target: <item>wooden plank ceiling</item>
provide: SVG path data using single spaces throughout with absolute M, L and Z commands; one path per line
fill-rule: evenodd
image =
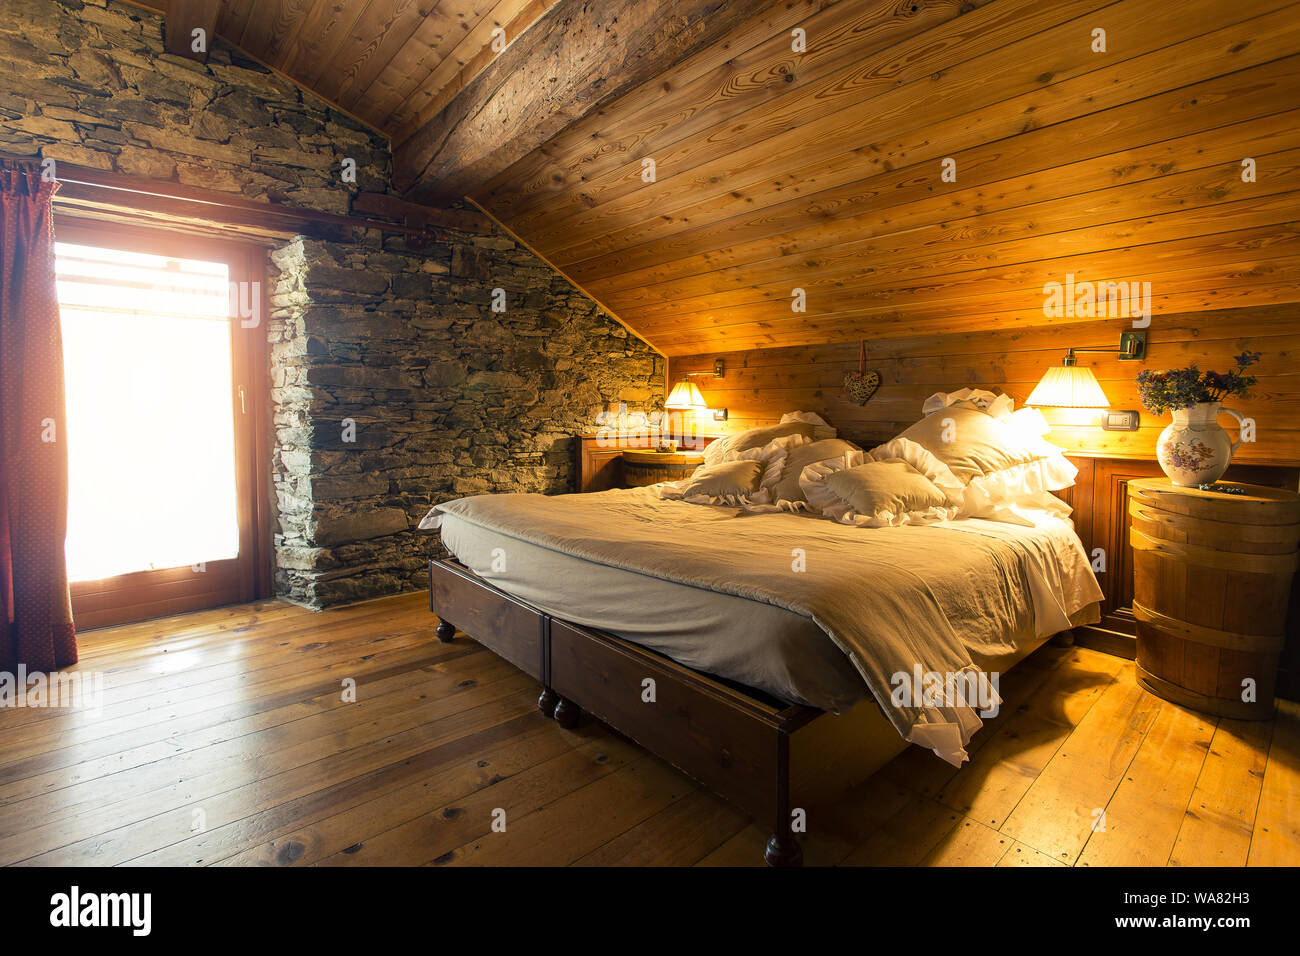
M 513 40 L 550 8 L 557 0 L 212 0 L 217 6 L 216 34 L 399 144 L 431 119 L 496 55 L 492 48 L 493 30 L 504 29 L 506 40 Z M 194 3 L 177 0 L 131 0 L 136 6 L 180 17 L 193 17 Z
M 1054 280 L 1149 282 L 1158 315 L 1300 301 L 1300 4 L 1292 0 L 903 0 L 331 0 L 220 0 L 217 33 L 392 138 L 398 187 L 420 202 L 468 196 L 639 333 L 670 356 L 1044 324 L 1043 285 Z M 512 42 L 503 54 L 489 46 L 498 25 Z M 1256 181 L 1243 182 L 1241 163 L 1256 160 Z M 806 295 L 806 311 L 792 309 L 795 289 Z M 944 160 L 955 161 L 955 182 L 943 178 Z
M 1044 323 L 1043 284 L 1073 273 L 1081 280 L 1150 281 L 1156 314 L 1298 301 L 1300 292 L 1300 6 L 1284 0 L 1189 0 L 1171 5 L 1132 0 L 920 0 L 913 2 L 810 2 L 781 4 L 582 119 L 471 193 L 471 197 L 619 317 L 670 356 Z M 1241 162 L 1256 159 L 1257 182 L 1243 183 Z M 807 312 L 791 310 L 795 288 L 806 290 Z M 795 27 L 807 35 L 806 53 L 791 51 Z M 941 162 L 956 160 L 956 182 L 943 182 Z M 656 180 L 643 182 L 643 159 L 655 160 Z M 1106 52 L 1092 50 L 1097 28 L 1106 32 Z

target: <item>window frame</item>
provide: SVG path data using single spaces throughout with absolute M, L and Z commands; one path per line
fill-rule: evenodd
M 239 557 L 209 563 L 201 573 L 187 567 L 140 571 L 70 585 L 74 622 L 81 631 L 266 598 L 271 595 L 273 503 L 270 463 L 270 375 L 266 325 L 269 314 L 269 291 L 267 285 L 267 246 L 258 243 L 214 238 L 152 226 L 138 226 L 77 217 L 60 210 L 55 215 L 55 241 L 181 258 L 224 262 L 229 268 L 230 282 L 259 282 L 261 319 L 256 327 L 245 329 L 234 319 L 230 324 L 232 364 L 231 410 L 234 417 L 236 486 L 239 531 Z M 241 385 L 244 409 L 239 408 Z

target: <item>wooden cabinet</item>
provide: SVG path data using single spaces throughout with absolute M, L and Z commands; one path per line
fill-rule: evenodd
M 576 491 L 581 493 L 601 491 L 622 486 L 622 476 L 621 457 L 624 448 L 601 445 L 594 436 L 581 436 L 578 441 L 577 486 Z
M 1294 572 L 1298 567 L 1297 543 L 1300 539 L 1300 493 L 1243 483 L 1241 494 L 1178 487 L 1165 478 L 1128 481 L 1129 536 L 1134 572 L 1133 612 L 1137 621 L 1136 659 L 1138 682 L 1157 696 L 1206 713 L 1240 719 L 1269 719 L 1273 714 L 1274 689 Z

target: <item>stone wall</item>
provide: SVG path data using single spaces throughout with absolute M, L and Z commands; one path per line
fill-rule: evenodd
M 272 296 L 273 389 L 276 435 L 275 477 L 279 511 L 277 589 L 294 600 L 317 607 L 426 585 L 427 557 L 436 553 L 436 536 L 413 529 L 432 504 L 461 495 L 488 492 L 560 493 L 573 490 L 576 433 L 592 429 L 597 415 L 623 401 L 633 408 L 659 407 L 663 399 L 664 360 L 543 263 L 508 237 L 453 235 L 451 240 L 417 253 L 404 252 L 398 239 L 358 246 L 298 240 L 272 255 L 281 276 Z M 492 311 L 493 289 L 504 289 L 504 312 Z
M 432 503 L 459 495 L 489 491 L 561 492 L 573 489 L 574 434 L 595 428 L 596 415 L 621 403 L 647 410 L 663 405 L 665 361 L 555 272 L 503 233 L 486 236 L 449 232 L 425 249 L 407 249 L 403 239 L 369 231 L 350 244 L 295 239 L 270 254 L 273 311 L 268 322 L 274 450 L 276 593 L 318 607 L 425 586 L 426 559 L 437 552 L 436 536 L 414 530 Z M 205 66 L 162 52 L 162 18 L 111 0 L 0 0 L 0 152 L 47 158 L 332 212 L 347 212 L 353 191 L 390 191 L 391 157 L 385 140 L 218 41 Z M 338 173 L 343 157 L 357 159 L 357 184 L 343 186 Z M 493 311 L 493 289 L 504 290 L 505 311 Z
M 347 213 L 352 191 L 385 191 L 392 165 L 385 139 L 222 42 L 213 45 L 206 65 L 163 52 L 163 18 L 123 3 L 87 0 L 0 0 L 0 151 L 45 158 L 336 213 Z M 344 186 L 339 172 L 344 157 L 357 161 L 357 184 Z

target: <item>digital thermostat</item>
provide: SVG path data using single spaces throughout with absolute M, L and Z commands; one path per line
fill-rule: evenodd
M 1104 430 L 1115 431 L 1135 431 L 1139 428 L 1140 420 L 1140 413 L 1136 410 L 1111 410 L 1107 409 L 1101 413 L 1101 425 Z

